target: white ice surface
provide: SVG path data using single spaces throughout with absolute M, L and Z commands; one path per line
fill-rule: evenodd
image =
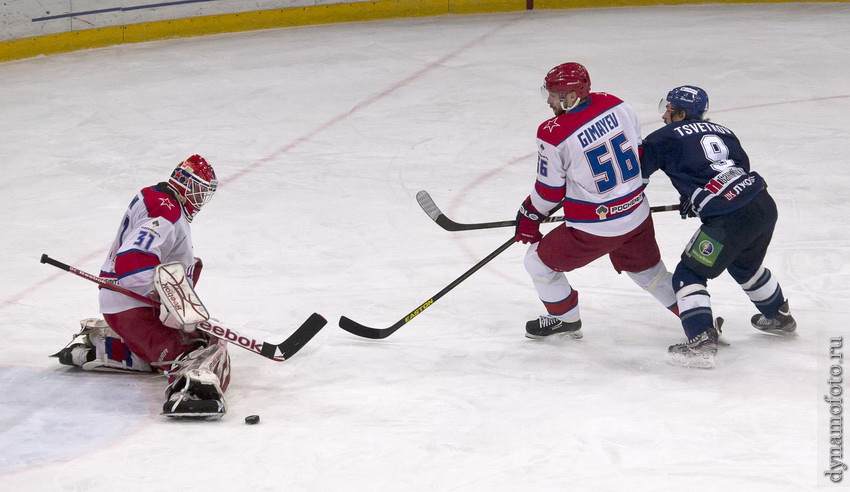
M 2 216 L 0 287 L 0 490 L 6 491 L 561 490 L 808 490 L 822 478 L 828 339 L 845 335 L 850 293 L 848 186 L 850 5 L 830 3 L 599 9 L 440 17 L 282 29 L 130 45 L 0 64 L 0 208 Z M 779 205 L 780 219 L 766 264 L 778 277 L 799 323 L 799 336 L 788 341 L 760 334 L 748 325 L 754 308 L 729 276 L 709 283 L 716 314 L 725 316 L 728 347 L 721 347 L 716 370 L 687 370 L 665 364 L 666 346 L 684 339 L 677 320 L 602 259 L 568 276 L 581 295 L 585 339 L 578 341 L 530 341 L 523 337 L 523 324 L 543 311 L 521 263 L 524 247 L 516 244 L 388 339 L 379 342 L 357 338 L 336 327 L 340 314 L 374 327 L 388 327 L 510 237 L 509 229 L 458 233 L 443 232 L 419 208 L 414 194 L 427 189 L 448 216 L 462 222 L 509 220 L 534 183 L 536 126 L 551 114 L 537 90 L 547 69 L 572 59 L 588 66 L 595 90 L 617 94 L 638 109 L 645 134 L 661 126 L 656 103 L 673 86 L 688 83 L 706 88 L 712 100 L 712 120 L 734 128 Z M 234 347 L 228 415 L 217 423 L 180 423 L 161 418 L 163 378 L 81 373 L 46 357 L 68 343 L 80 319 L 98 314 L 95 285 L 37 262 L 42 253 L 95 273 L 135 190 L 163 179 L 178 160 L 200 152 L 215 165 L 223 186 L 193 224 L 197 253 L 207 264 L 198 291 L 216 318 L 258 338 L 280 341 L 313 311 L 326 315 L 330 324 L 292 359 L 279 365 Z M 664 258 L 671 270 L 697 223 L 666 212 L 654 217 Z M 647 190 L 653 204 L 676 203 L 676 193 L 662 175 Z M 250 413 L 262 416 L 259 426 L 242 423 Z

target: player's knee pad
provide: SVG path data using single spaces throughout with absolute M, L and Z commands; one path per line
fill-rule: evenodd
M 629 277 L 639 286 L 643 289 L 651 292 L 656 289 L 659 285 L 663 284 L 665 280 L 669 281 L 670 274 L 667 270 L 662 260 L 658 263 L 649 269 L 639 272 L 626 272 Z
M 707 283 L 707 278 L 697 273 L 680 262 L 674 271 L 672 277 L 672 283 L 673 289 L 676 293 L 677 297 L 679 297 L 682 290 L 692 291 L 697 286 L 701 289 L 706 289 Z M 680 295 L 688 295 L 687 291 Z
M 656 265 L 646 270 L 639 272 L 626 272 L 629 277 L 639 286 L 651 294 L 666 307 L 671 308 L 676 304 L 676 299 L 672 284 L 672 274 L 667 270 L 663 261 L 659 261 Z
M 707 290 L 707 280 L 692 270 L 680 263 L 673 274 L 672 284 L 675 291 L 680 317 L 684 321 L 685 319 L 698 314 L 711 312 L 710 296 Z
M 554 282 L 558 276 L 559 272 L 557 272 L 545 264 L 539 256 L 537 250 L 538 243 L 536 243 L 529 248 L 524 259 L 524 265 L 526 270 L 535 282 L 545 283 L 550 282 Z

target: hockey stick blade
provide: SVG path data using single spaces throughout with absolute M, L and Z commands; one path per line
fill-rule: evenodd
M 288 359 L 302 348 L 308 342 L 327 324 L 327 320 L 322 316 L 317 313 L 313 313 L 298 329 L 284 341 L 276 345 L 264 342 L 259 355 L 275 360 L 279 360 L 275 356 L 277 348 L 284 360 Z
M 222 339 L 244 349 L 278 362 L 286 360 L 297 352 L 321 330 L 327 322 L 320 314 L 313 313 L 291 336 L 279 344 L 273 344 L 242 335 L 231 329 L 219 324 L 217 320 L 211 319 L 202 322 L 197 325 L 197 329 L 217 338 Z M 40 261 L 91 281 L 107 289 L 115 291 L 152 306 L 160 305 L 157 301 L 136 293 L 100 277 L 91 274 L 51 258 L 46 254 L 42 254 Z M 279 350 L 280 354 L 275 353 Z
M 505 227 L 515 225 L 516 221 L 489 222 L 485 223 L 467 224 L 458 223 L 448 218 L 437 206 L 428 192 L 423 189 L 417 193 L 416 198 L 421 207 L 432 220 L 436 222 L 439 226 L 448 231 L 455 232 L 459 231 Z
M 475 223 L 459 223 L 452 220 L 445 215 L 437 206 L 427 191 L 423 190 L 417 193 L 416 197 L 419 204 L 429 217 L 441 227 L 446 230 L 451 232 L 508 227 L 512 227 L 516 226 L 516 220 Z M 650 207 L 650 212 L 674 211 L 679 209 L 678 203 L 673 205 L 654 206 Z M 544 223 L 561 222 L 566 218 L 562 216 L 551 216 L 543 220 Z
M 380 329 L 365 326 L 345 316 L 341 316 L 339 322 L 340 328 L 352 334 L 362 337 L 372 339 L 384 339 L 399 329 L 405 324 L 405 321 L 400 321 L 388 328 Z
M 515 238 L 511 238 L 475 265 L 436 294 L 403 317 L 393 325 L 387 328 L 374 328 L 366 326 L 356 322 L 345 316 L 341 316 L 339 323 L 340 328 L 348 332 L 361 337 L 372 339 L 383 339 L 389 336 L 398 330 L 433 304 L 444 295 L 450 291 L 505 250 L 515 243 Z

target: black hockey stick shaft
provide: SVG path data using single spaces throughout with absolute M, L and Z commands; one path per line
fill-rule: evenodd
M 516 220 L 475 223 L 459 223 L 454 221 L 449 218 L 439 209 L 430 196 L 427 191 L 423 190 L 417 193 L 417 201 L 429 217 L 437 223 L 442 228 L 451 232 L 497 228 L 510 227 L 516 226 Z M 658 212 L 679 210 L 678 204 L 673 205 L 653 206 L 649 208 L 652 213 Z M 562 216 L 551 216 L 541 221 L 545 223 L 562 222 L 566 218 Z
M 279 362 L 287 359 L 297 352 L 318 333 L 327 322 L 324 317 L 314 312 L 294 333 L 280 344 L 272 344 L 268 342 L 259 342 L 251 338 L 246 337 L 218 324 L 215 320 L 208 320 L 199 324 L 197 328 L 215 337 L 220 338 L 242 348 Z M 102 287 L 125 295 L 139 301 L 154 306 L 159 306 L 159 302 L 129 290 L 105 279 L 86 272 L 42 254 L 40 262 L 48 264 L 96 283 Z
M 439 299 L 469 277 L 478 270 L 515 243 L 515 237 L 511 238 L 459 277 L 445 287 L 436 294 L 428 299 L 391 326 L 387 328 L 373 328 L 365 326 L 350 319 L 344 316 L 340 317 L 339 326 L 344 330 L 361 337 L 373 339 L 383 339 L 391 335 L 436 302 Z

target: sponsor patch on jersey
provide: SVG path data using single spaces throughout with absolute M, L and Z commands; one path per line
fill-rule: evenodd
M 629 214 L 644 201 L 643 186 L 625 196 L 609 202 L 598 204 L 568 199 L 564 201 L 564 214 L 567 219 L 572 222 L 599 222 L 609 220 Z
M 143 226 L 139 229 L 144 233 L 145 231 L 151 238 L 155 237 L 156 238 L 160 238 L 162 237 L 161 233 L 157 230 L 158 222 L 150 226 Z
M 687 252 L 688 255 L 703 264 L 709 267 L 713 267 L 723 248 L 723 245 L 701 231 L 693 240 Z

